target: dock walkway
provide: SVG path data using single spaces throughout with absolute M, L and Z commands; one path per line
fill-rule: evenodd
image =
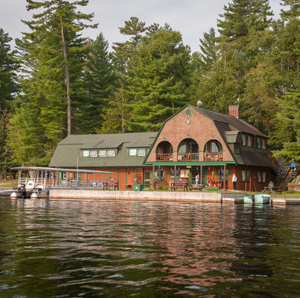
M 219 192 L 180 192 L 158 191 L 112 191 L 82 190 L 58 189 L 51 189 L 49 195 L 49 199 L 72 199 L 76 200 L 80 199 L 85 200 L 119 200 L 142 201 L 156 201 L 179 202 L 186 202 L 221 203 L 225 204 L 227 203 L 232 204 L 239 203 L 244 196 L 244 193 L 232 193 L 228 192 L 224 194 Z M 271 203 L 274 205 L 291 205 L 300 204 L 300 199 L 271 198 Z

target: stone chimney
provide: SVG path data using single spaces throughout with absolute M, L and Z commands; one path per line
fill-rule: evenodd
M 237 117 L 235 118 L 240 119 L 240 112 L 241 108 L 239 104 L 237 105 L 233 105 L 229 106 L 229 115 L 232 116 Z

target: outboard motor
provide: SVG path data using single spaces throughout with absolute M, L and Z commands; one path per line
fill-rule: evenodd
M 24 200 L 26 197 L 26 191 L 25 186 L 26 185 L 22 184 L 18 187 L 18 194 L 19 192 Z

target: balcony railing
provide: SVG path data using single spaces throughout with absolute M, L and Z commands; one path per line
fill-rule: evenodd
M 199 161 L 199 153 L 178 153 L 178 161 Z
M 173 161 L 173 153 L 169 154 L 167 154 L 163 153 L 165 154 L 156 154 L 156 161 Z
M 212 153 L 204 152 L 204 161 L 223 161 L 223 153 Z

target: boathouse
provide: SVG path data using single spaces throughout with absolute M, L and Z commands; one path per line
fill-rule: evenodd
M 145 190 L 160 184 L 173 185 L 174 181 L 186 180 L 189 186 L 194 185 L 196 174 L 200 177 L 200 184 L 207 188 L 214 187 L 218 188 L 233 189 L 232 177 L 235 173 L 237 179 L 236 188 L 242 190 L 246 189 L 261 190 L 271 181 L 275 182 L 275 173 L 273 169 L 276 167 L 268 153 L 267 146 L 267 136 L 251 125 L 240 119 L 240 109 L 238 105 L 229 107 L 229 116 L 191 105 L 187 105 L 166 120 L 158 132 L 108 134 L 70 135 L 58 144 L 49 167 L 89 169 L 113 172 L 109 174 L 96 174 L 92 177 L 88 174 L 82 174 L 79 180 L 101 180 L 114 179 L 118 181 L 118 189 L 132 189 L 135 184 L 141 185 Z M 73 178 L 66 175 L 65 179 Z

